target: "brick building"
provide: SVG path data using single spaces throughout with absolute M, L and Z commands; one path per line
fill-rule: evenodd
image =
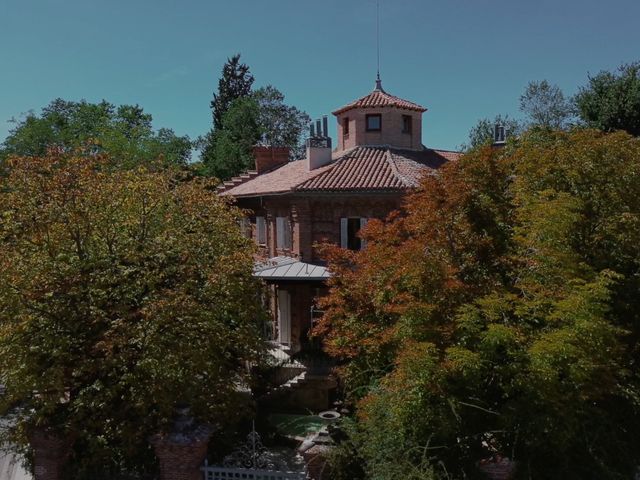
M 273 339 L 289 351 L 296 352 L 305 347 L 308 331 L 314 319 L 314 299 L 323 294 L 324 284 L 329 275 L 314 245 L 329 242 L 351 249 L 360 249 L 365 247 L 357 232 L 372 218 L 383 218 L 401 205 L 403 194 L 417 186 L 421 176 L 458 157 L 459 153 L 426 148 L 422 140 L 422 117 L 427 108 L 386 93 L 378 79 L 375 89 L 367 95 L 333 112 L 337 122 L 337 147 L 332 151 L 332 142 L 327 133 L 327 118 L 312 125 L 305 159 L 289 162 L 287 149 L 262 147 L 256 148 L 256 169 L 219 186 L 220 194 L 233 196 L 239 206 L 252 212 L 244 226 L 260 247 L 261 259 L 255 273 L 272 286 Z

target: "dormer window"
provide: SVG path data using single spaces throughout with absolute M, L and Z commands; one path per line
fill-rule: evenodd
M 381 114 L 366 114 L 366 131 L 371 132 L 377 131 L 381 131 Z
M 412 132 L 412 117 L 409 115 L 403 115 L 402 118 L 402 126 L 403 124 L 402 132 L 405 133 L 411 134 Z
M 349 134 L 349 117 L 345 117 L 343 120 L 343 135 L 348 136 Z

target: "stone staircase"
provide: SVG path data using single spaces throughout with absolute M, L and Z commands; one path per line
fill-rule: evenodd
M 255 170 L 249 170 L 235 177 L 230 180 L 226 181 L 217 187 L 217 193 L 220 194 L 258 176 L 258 172 Z
M 308 383 L 307 377 L 307 373 L 308 372 L 304 371 L 280 385 L 276 385 L 265 393 L 261 398 L 263 400 L 268 400 L 273 398 L 279 395 L 283 395 L 292 391 Z

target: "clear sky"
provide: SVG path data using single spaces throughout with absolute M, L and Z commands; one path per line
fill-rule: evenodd
M 314 118 L 368 93 L 374 86 L 376 65 L 374 0 L 0 0 L 0 140 L 4 139 L 11 125 L 8 120 L 30 110 L 38 111 L 54 98 L 138 104 L 154 117 L 154 127 L 168 127 L 194 138 L 211 128 L 210 100 L 226 58 L 239 51 L 256 78 L 256 86 L 272 84 L 286 94 L 286 101 L 306 111 Z M 424 124 L 424 143 L 431 147 L 452 149 L 465 141 L 469 129 L 480 118 L 502 113 L 518 116 L 518 98 L 528 81 L 547 79 L 571 95 L 587 82 L 587 75 L 640 59 L 640 0 L 380 0 L 381 22 L 381 74 L 386 91 L 428 107 Z

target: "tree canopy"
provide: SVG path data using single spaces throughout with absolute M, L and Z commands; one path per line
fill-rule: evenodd
M 502 149 L 478 148 L 423 180 L 421 188 L 406 201 L 403 215 L 393 214 L 386 222 L 371 220 L 364 233 L 368 248 L 358 253 L 329 247 L 330 295 L 322 302 L 325 313 L 315 333 L 324 337 L 327 351 L 342 361 L 341 374 L 348 396 L 356 407 L 356 423 L 350 430 L 350 453 L 338 458 L 359 458 L 368 478 L 380 480 L 399 478 L 480 478 L 476 465 L 480 459 L 499 454 L 517 461 L 519 478 L 596 479 L 630 478 L 640 461 L 636 446 L 640 438 L 637 340 L 640 333 L 640 280 L 636 274 L 640 260 L 640 141 L 623 132 L 608 134 L 586 129 L 569 133 L 534 130 Z
M 488 118 L 482 118 L 472 127 L 469 133 L 467 144 L 460 147 L 464 150 L 470 149 L 485 145 L 489 145 L 494 142 L 495 126 L 498 125 L 505 127 L 506 137 L 517 136 L 522 130 L 522 125 L 515 119 L 511 118 L 507 115 L 496 115 L 493 120 Z
M 233 101 L 246 96 L 250 94 L 254 80 L 253 76 L 250 72 L 249 66 L 240 62 L 241 54 L 237 54 L 228 59 L 223 67 L 221 77 L 218 83 L 218 90 L 214 95 L 210 105 L 212 110 L 214 130 L 220 130 L 223 126 L 223 118 L 225 114 L 229 109 Z
M 552 85 L 546 80 L 534 81 L 529 83 L 520 98 L 520 111 L 526 115 L 527 119 L 527 123 L 530 127 L 534 126 L 552 129 L 562 129 L 567 127 L 572 116 L 573 107 L 570 100 L 566 99 L 561 89 L 556 85 Z
M 172 130 L 165 128 L 154 131 L 152 124 L 152 115 L 145 113 L 140 106 L 125 105 L 117 106 L 105 101 L 95 104 L 83 100 L 78 102 L 56 99 L 42 109 L 41 115 L 30 113 L 23 118 L 15 122 L 15 126 L 0 147 L 0 163 L 4 162 L 10 155 L 21 156 L 44 156 L 50 148 L 56 148 L 68 152 L 74 152 L 81 148 L 91 155 L 98 153 L 108 153 L 112 159 L 120 165 L 127 168 L 160 160 L 166 165 L 185 165 L 190 159 L 192 144 L 188 137 L 176 135 Z
M 293 158 L 299 158 L 304 154 L 303 135 L 310 120 L 309 116 L 295 107 L 284 103 L 284 95 L 274 87 L 269 85 L 233 101 L 222 119 L 222 128 L 212 131 L 208 136 L 206 148 L 213 148 L 203 152 L 203 159 L 208 173 L 222 180 L 226 180 L 254 166 L 253 147 L 260 143 L 272 146 L 286 146 L 290 148 Z
M 262 350 L 258 326 L 262 318 L 261 289 L 252 276 L 253 248 L 237 226 L 242 214 L 219 197 L 207 179 L 182 179 L 173 170 L 142 167 L 113 171 L 110 159 L 103 156 L 84 157 L 54 151 L 44 156 L 11 158 L 8 175 L 0 181 L 0 381 L 7 388 L 0 407 L 2 414 L 17 406 L 18 427 L 13 440 L 24 441 L 23 432 L 36 427 L 77 436 L 74 478 L 84 478 L 81 473 L 93 467 L 101 471 L 137 471 L 153 458 L 147 443 L 148 435 L 159 432 L 171 418 L 176 404 L 189 404 L 198 418 L 225 427 L 242 413 L 243 397 L 237 387 L 247 381 L 246 361 L 257 360 Z
M 590 77 L 587 86 L 583 87 L 576 96 L 575 101 L 581 118 L 588 126 L 606 131 L 623 130 L 635 136 L 640 136 L 640 62 L 620 66 L 617 72 L 602 71 L 594 77 Z

